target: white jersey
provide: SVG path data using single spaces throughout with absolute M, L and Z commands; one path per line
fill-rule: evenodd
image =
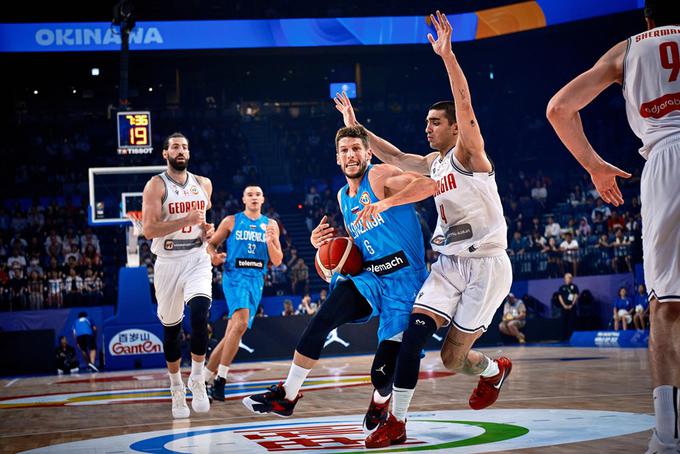
M 661 140 L 669 136 L 680 133 L 680 26 L 665 26 L 655 28 L 629 38 L 623 66 L 623 93 L 626 103 L 626 112 L 631 129 L 644 143 L 639 153 L 647 160 L 653 146 Z
M 183 185 L 174 180 L 165 172 L 158 175 L 165 184 L 165 195 L 162 201 L 161 221 L 171 221 L 183 218 L 193 209 L 207 210 L 209 199 L 195 175 L 187 172 L 187 179 Z M 162 237 L 154 238 L 152 242 L 151 251 L 159 257 L 179 257 L 188 255 L 196 251 L 204 249 L 203 231 L 200 225 L 192 225 Z
M 495 172 L 469 172 L 456 159 L 453 150 L 447 153 L 443 159 L 438 156 L 433 162 L 430 169 L 431 178 L 437 182 L 437 191 L 434 198 L 438 214 L 437 224 L 431 242 L 433 249 L 445 255 L 478 256 L 498 255 L 507 249 L 507 228 L 495 179 Z

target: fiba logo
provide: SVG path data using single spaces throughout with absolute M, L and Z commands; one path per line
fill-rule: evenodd
M 369 205 L 371 202 L 369 194 L 366 191 L 362 193 L 359 200 L 362 205 Z

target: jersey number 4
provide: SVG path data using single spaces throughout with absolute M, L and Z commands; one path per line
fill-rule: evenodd
M 676 81 L 680 72 L 680 51 L 678 43 L 676 41 L 662 42 L 659 46 L 661 65 L 664 69 L 671 70 L 668 82 L 672 82 Z
M 442 220 L 445 224 L 448 224 L 443 204 L 439 206 L 440 216 Z

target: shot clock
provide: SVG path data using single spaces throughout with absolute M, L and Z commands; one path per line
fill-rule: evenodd
M 128 155 L 151 154 L 153 150 L 151 139 L 151 121 L 150 112 L 140 112 L 125 111 L 117 113 L 118 139 L 118 155 Z

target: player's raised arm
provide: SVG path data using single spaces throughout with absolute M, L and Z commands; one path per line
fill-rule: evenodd
M 143 194 L 142 214 L 143 234 L 147 239 L 151 239 L 168 235 L 188 226 L 197 225 L 205 223 L 205 210 L 191 210 L 187 215 L 182 218 L 170 221 L 161 221 L 162 201 L 164 196 L 165 186 L 159 177 L 153 177 L 147 183 L 144 189 Z
M 435 181 L 430 178 L 414 172 L 404 172 L 394 166 L 387 164 L 374 167 L 374 171 L 369 176 L 372 188 L 376 189 L 376 196 L 381 199 L 377 202 L 367 205 L 359 213 L 353 224 L 371 221 L 374 216 L 392 207 L 421 201 L 435 194 L 437 186 Z
M 592 146 L 585 135 L 579 111 L 595 99 L 602 91 L 615 82 L 622 83 L 623 73 L 623 66 L 627 43 L 623 41 L 615 46 L 602 56 L 592 68 L 578 76 L 559 91 L 550 101 L 547 108 L 547 117 L 560 139 L 582 166 L 588 171 L 597 190 L 605 202 L 618 206 L 624 202 L 616 181 L 616 177 L 630 178 L 630 174 L 616 167 L 602 159 Z
M 427 36 L 435 53 L 441 57 L 445 65 L 454 99 L 458 129 L 458 143 L 469 153 L 473 155 L 484 155 L 484 144 L 479 125 L 473 109 L 469 87 L 465 76 L 451 47 L 452 27 L 445 15 L 437 11 L 436 16 L 430 15 L 431 20 L 437 34 L 437 40 L 431 34 Z
M 369 135 L 369 141 L 372 152 L 381 160 L 385 163 L 396 166 L 405 171 L 415 172 L 422 175 L 428 175 L 430 171 L 430 165 L 436 156 L 436 152 L 424 156 L 402 152 L 399 148 L 364 127 Z M 360 125 L 356 118 L 351 102 L 344 91 L 342 94 L 337 94 L 334 100 L 336 108 L 343 116 L 344 125 L 348 127 Z

